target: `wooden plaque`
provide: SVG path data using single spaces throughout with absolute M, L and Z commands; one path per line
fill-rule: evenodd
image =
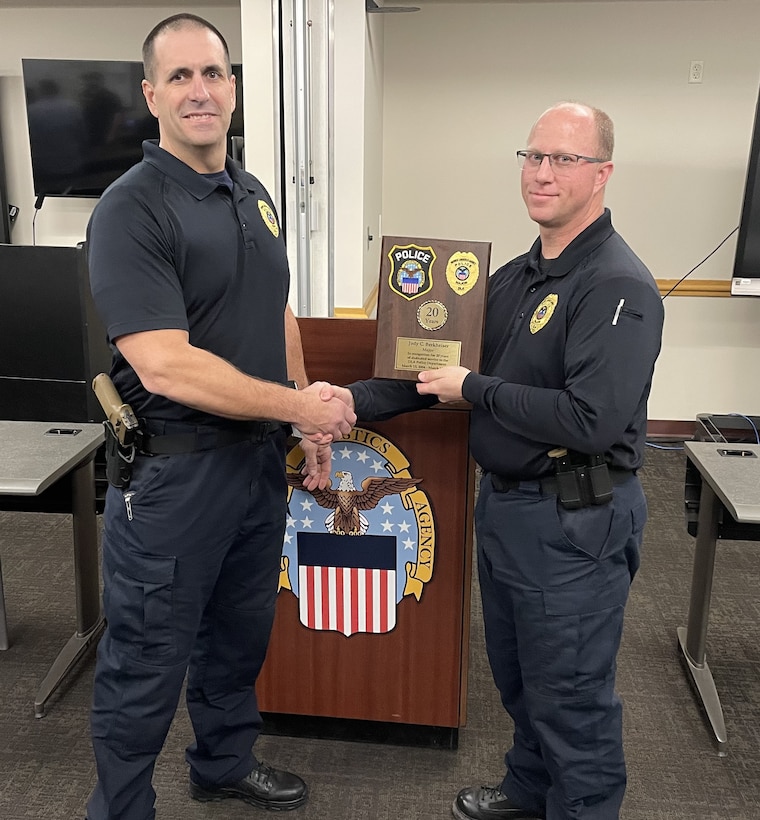
M 480 362 L 491 245 L 487 242 L 463 241 L 386 236 L 382 241 L 377 318 L 377 340 L 373 372 L 374 377 L 416 380 L 420 371 L 451 365 L 460 365 L 475 371 L 480 370 Z

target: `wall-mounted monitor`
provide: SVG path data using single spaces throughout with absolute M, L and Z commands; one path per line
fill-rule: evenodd
M 733 278 L 746 279 L 760 278 L 760 98 L 756 110 L 746 180 L 737 242 Z
M 11 210 L 12 206 L 7 202 L 5 167 L 3 149 L 2 133 L 0 131 L 0 243 L 10 243 L 11 239 Z
M 147 108 L 141 89 L 143 70 L 141 62 L 49 59 L 22 59 L 35 196 L 98 197 L 117 178 L 142 158 L 142 140 L 158 138 L 158 124 Z M 233 65 L 237 83 L 237 102 L 229 133 L 230 137 L 243 137 L 242 74 L 241 65 Z

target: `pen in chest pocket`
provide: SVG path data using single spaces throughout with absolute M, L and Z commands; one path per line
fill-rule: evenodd
M 623 306 L 625 302 L 625 298 L 621 298 L 617 306 L 613 316 L 612 323 L 613 327 L 617 324 L 620 313 Z

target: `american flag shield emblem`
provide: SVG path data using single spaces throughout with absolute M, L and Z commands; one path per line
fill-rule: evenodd
M 432 246 L 408 245 L 393 245 L 388 255 L 390 266 L 388 282 L 391 291 L 408 300 L 412 300 L 432 290 L 432 271 L 436 256 Z
M 396 626 L 396 540 L 394 536 L 365 535 L 360 538 L 318 533 L 298 532 L 297 539 L 299 586 L 299 619 L 302 624 L 310 629 L 338 631 L 347 636 L 357 633 L 383 633 L 391 631 Z
M 416 294 L 420 287 L 421 277 L 412 275 L 414 274 L 406 275 L 401 274 L 401 288 L 403 293 L 408 294 Z

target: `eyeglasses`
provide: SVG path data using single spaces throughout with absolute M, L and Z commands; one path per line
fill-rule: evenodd
M 516 154 L 519 167 L 530 171 L 537 171 L 546 157 L 554 173 L 559 175 L 572 173 L 577 167 L 580 160 L 591 163 L 602 163 L 607 160 L 569 153 L 544 153 L 526 150 L 518 150 Z

